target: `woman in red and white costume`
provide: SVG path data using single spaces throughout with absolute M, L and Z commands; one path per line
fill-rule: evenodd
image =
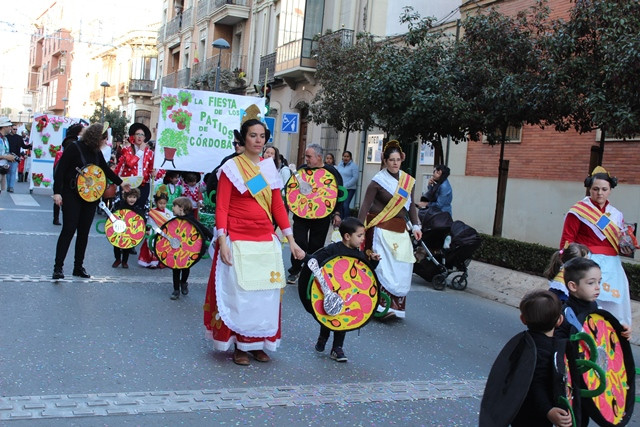
M 589 190 L 589 195 L 571 207 L 565 218 L 560 245 L 560 250 L 575 242 L 587 246 L 591 252 L 590 258 L 600 266 L 602 274 L 602 281 L 600 287 L 600 293 L 597 300 L 598 306 L 605 309 L 615 316 L 618 320 L 629 333 L 632 325 L 632 317 L 628 279 L 622 265 L 619 253 L 628 254 L 632 253 L 633 247 L 627 244 L 625 237 L 627 233 L 622 213 L 610 204 L 609 199 L 612 190 L 617 184 L 617 179 L 613 177 L 602 167 L 598 166 L 593 170 L 592 174 L 585 179 L 584 184 Z
M 218 172 L 219 181 L 217 191 L 216 218 L 217 240 L 204 306 L 204 324 L 216 350 L 225 351 L 235 344 L 233 360 L 238 365 L 249 365 L 249 353 L 256 361 L 267 362 L 271 359 L 264 350 L 275 351 L 279 344 L 281 336 L 281 287 L 270 288 L 269 283 L 257 290 L 248 290 L 239 284 L 238 273 L 243 270 L 233 252 L 244 242 L 274 242 L 265 258 L 282 259 L 281 246 L 273 228 L 272 219 L 279 226 L 288 240 L 292 252 L 297 259 L 303 259 L 305 253 L 294 241 L 286 210 L 281 197 L 282 181 L 272 159 L 262 159 L 261 154 L 269 132 L 265 125 L 257 119 L 248 119 L 241 127 L 239 143 L 245 145 L 244 153 L 225 162 Z M 285 285 L 283 267 L 281 272 L 271 271 L 271 280 Z M 256 271 L 256 276 L 262 276 L 263 271 Z M 266 283 L 270 281 L 267 270 Z
M 146 210 L 146 206 L 149 200 L 150 192 L 150 183 L 152 178 L 154 159 L 154 152 L 147 144 L 151 137 L 151 133 L 148 127 L 141 123 L 133 123 L 129 128 L 129 141 L 123 143 L 122 153 L 119 159 L 115 171 L 121 178 L 141 176 L 143 182 L 139 187 L 141 194 L 135 205 L 141 210 Z

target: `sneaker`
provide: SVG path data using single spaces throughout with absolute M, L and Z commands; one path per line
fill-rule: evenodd
M 129 249 L 129 253 L 131 254 L 135 254 L 133 255 L 137 254 L 137 252 L 134 246 L 133 248 Z
M 342 348 L 341 347 L 337 347 L 332 349 L 330 356 L 332 359 L 338 362 L 347 362 L 347 358 Z
M 10 193 L 14 193 L 14 189 L 12 188 L 8 188 L 7 192 L 8 191 Z
M 289 274 L 287 277 L 287 283 L 290 284 L 294 284 L 298 280 L 299 274 L 299 273 L 295 274 Z
M 322 353 L 325 351 L 326 341 L 327 343 L 327 338 L 321 337 L 319 337 L 315 346 L 315 350 L 320 353 Z
M 174 290 L 170 298 L 171 300 L 175 300 L 179 299 L 180 292 L 178 291 L 180 290 Z
M 62 225 L 60 221 L 56 219 L 53 220 L 53 225 Z
M 188 284 L 187 282 L 183 282 L 182 284 L 181 282 L 181 291 L 182 295 L 188 295 L 189 291 L 188 288 Z

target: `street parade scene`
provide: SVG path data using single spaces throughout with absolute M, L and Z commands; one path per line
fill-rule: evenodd
M 373 426 L 638 426 L 635 356 L 640 354 L 640 246 L 637 239 L 640 204 L 640 5 L 636 0 L 350 1 L 298 0 L 144 0 L 133 4 L 116 0 L 109 11 L 94 11 L 75 0 L 36 0 L 28 5 L 11 5 L 0 26 L 5 42 L 0 83 L 0 236 L 4 255 L 0 278 L 0 426 L 346 425 Z

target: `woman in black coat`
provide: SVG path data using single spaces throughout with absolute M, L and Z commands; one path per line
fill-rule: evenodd
M 57 243 L 54 267 L 52 278 L 55 280 L 64 278 L 63 265 L 73 236 L 77 231 L 73 275 L 85 278 L 91 277 L 84 268 L 83 264 L 89 233 L 99 201 L 87 202 L 80 197 L 75 184 L 77 173 L 76 168 L 82 168 L 88 164 L 94 164 L 100 167 L 105 173 L 108 179 L 118 185 L 123 182 L 108 166 L 100 150 L 101 143 L 109 136 L 102 124 L 93 124 L 87 128 L 81 140 L 71 143 L 64 151 L 55 169 L 54 176 L 54 203 L 63 209 L 63 226 Z

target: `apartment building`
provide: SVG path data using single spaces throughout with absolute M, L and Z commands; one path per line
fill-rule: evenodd
M 31 105 L 35 112 L 47 112 L 57 115 L 65 115 L 69 93 L 69 86 L 71 71 L 71 56 L 74 46 L 70 30 L 61 28 L 53 31 L 45 31 L 46 27 L 40 24 L 31 38 L 27 89 L 32 97 Z
M 510 160 L 502 237 L 554 246 L 559 244 L 564 217 L 569 208 L 586 193 L 582 181 L 587 176 L 593 147 L 599 145 L 600 135 L 597 131 L 581 134 L 571 130 L 563 133 L 557 132 L 550 127 L 526 126 L 510 129 L 511 139 L 505 147 L 505 159 Z M 469 142 L 452 145 L 449 157 L 452 174 L 450 181 L 454 189 L 453 211 L 455 217 L 472 225 L 480 231 L 491 234 L 493 225 L 499 161 L 499 145 L 493 146 L 480 142 Z M 619 179 L 619 185 L 612 191 L 611 202 L 623 212 L 627 222 L 640 223 L 640 139 L 624 141 L 607 138 L 602 165 Z M 469 14 L 481 13 L 489 7 L 495 7 L 504 14 L 513 15 L 534 5 L 534 0 L 476 0 L 464 2 L 460 9 L 463 18 Z M 548 5 L 551 10 L 551 18 L 569 18 L 570 10 L 576 3 L 568 0 L 549 0 Z

